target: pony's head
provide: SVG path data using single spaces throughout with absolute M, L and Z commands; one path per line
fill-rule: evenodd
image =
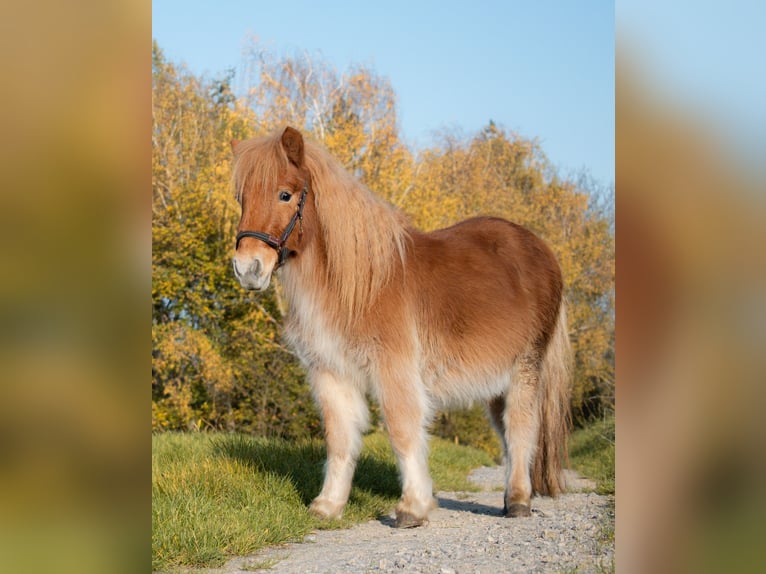
M 265 290 L 269 285 L 272 273 L 300 250 L 303 238 L 302 220 L 304 204 L 311 184 L 305 162 L 303 136 L 296 130 L 288 126 L 280 136 L 253 139 L 240 142 L 232 141 L 234 156 L 234 181 L 237 198 L 241 206 L 241 217 L 238 228 L 236 250 L 233 260 L 234 273 L 243 287 L 249 290 Z

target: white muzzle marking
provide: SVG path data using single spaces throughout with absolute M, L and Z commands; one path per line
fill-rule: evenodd
M 244 257 L 235 255 L 232 260 L 234 272 L 242 287 L 248 290 L 262 291 L 269 287 L 273 266 L 267 272 L 261 259 L 256 256 Z

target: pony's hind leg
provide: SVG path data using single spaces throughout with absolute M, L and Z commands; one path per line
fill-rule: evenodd
M 500 440 L 504 461 L 507 457 L 507 450 L 506 435 L 504 419 L 506 406 L 505 405 L 505 396 L 499 396 L 490 400 L 487 404 L 487 409 L 488 417 Z
M 309 507 L 313 514 L 325 518 L 337 518 L 341 516 L 349 496 L 357 459 L 361 448 L 361 432 L 367 428 L 369 412 L 363 391 L 351 381 L 341 379 L 327 371 L 321 370 L 311 374 L 311 383 L 314 394 L 322 413 L 327 449 L 327 460 L 322 490 Z
M 504 514 L 508 517 L 530 516 L 532 491 L 531 472 L 531 465 L 534 459 L 540 423 L 539 403 L 540 397 L 540 363 L 537 353 L 529 352 L 521 356 L 517 360 L 509 391 L 505 399 L 505 410 L 503 418 L 505 433 L 505 444 L 507 448 L 506 467 L 506 487 L 504 501 Z

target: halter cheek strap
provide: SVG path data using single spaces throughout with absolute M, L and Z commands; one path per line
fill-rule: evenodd
M 290 250 L 286 247 L 286 243 L 298 222 L 300 225 L 299 236 L 302 232 L 302 214 L 308 189 L 306 181 L 305 183 L 299 200 L 298 207 L 282 234 L 279 238 L 267 233 L 256 231 L 242 231 L 237 234 L 235 249 L 238 249 L 241 239 L 247 237 L 252 237 L 262 241 L 271 247 L 277 252 L 278 260 L 274 270 L 276 270 L 284 264 L 289 256 Z

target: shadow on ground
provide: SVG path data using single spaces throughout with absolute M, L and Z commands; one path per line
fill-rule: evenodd
M 308 505 L 320 492 L 324 471 L 326 452 L 324 445 L 316 441 L 290 442 L 282 440 L 264 439 L 239 435 L 216 437 L 212 449 L 217 455 L 238 461 L 259 471 L 272 473 L 289 479 L 296 489 L 304 503 Z M 384 461 L 363 453 L 358 462 L 353 482 L 354 488 L 373 495 L 378 495 L 395 499 L 401 495 L 396 465 L 392 462 Z M 352 500 L 356 494 L 352 490 Z
M 484 504 L 469 500 L 458 500 L 450 498 L 438 497 L 439 508 L 462 512 L 467 512 L 480 515 L 495 516 L 503 516 L 502 507 L 489 506 Z

